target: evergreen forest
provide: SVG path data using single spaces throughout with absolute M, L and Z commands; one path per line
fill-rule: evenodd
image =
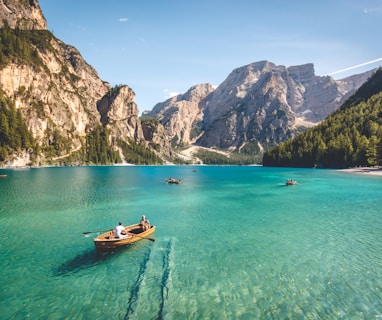
M 54 37 L 48 30 L 33 30 L 11 29 L 6 25 L 0 29 L 0 69 L 7 65 L 9 62 L 33 65 L 37 68 L 44 67 L 44 64 L 39 56 L 36 48 L 51 49 L 50 40 Z
M 110 142 L 110 137 L 108 128 L 105 126 L 99 126 L 86 135 L 86 146 L 84 162 L 88 164 L 103 165 L 121 163 L 122 161 L 120 154 L 113 146 Z M 144 146 L 139 144 L 132 140 L 125 141 L 120 139 L 115 143 L 121 149 L 124 160 L 129 163 L 145 165 L 154 164 L 162 164 L 162 160 L 153 152 Z
M 33 149 L 36 145 L 32 135 L 25 124 L 21 114 L 20 110 L 16 110 L 14 102 L 6 97 L 0 89 L 0 161 L 4 161 L 10 155 L 19 151 L 24 150 Z

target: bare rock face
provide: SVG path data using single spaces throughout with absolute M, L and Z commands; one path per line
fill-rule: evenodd
M 77 148 L 80 144 L 80 137 L 85 135 L 87 128 L 92 127 L 99 121 L 99 115 L 95 107 L 98 100 L 109 90 L 110 86 L 99 78 L 95 70 L 84 61 L 79 53 L 74 47 L 68 46 L 52 37 L 50 43 L 53 48 L 49 51 L 43 49 L 37 53 L 46 68 L 37 68 L 31 65 L 10 63 L 0 71 L 0 86 L 8 96 L 14 97 L 17 108 L 21 110 L 31 131 L 36 139 L 44 144 L 49 142 L 50 137 L 46 134 L 48 128 L 56 130 L 73 142 L 73 148 Z
M 146 118 L 141 121 L 142 130 L 145 140 L 149 142 L 149 144 L 158 156 L 164 156 L 167 158 L 174 158 L 174 155 L 170 141 L 168 138 L 167 132 L 163 126 L 157 121 L 152 119 Z
M 213 85 L 208 84 L 202 84 L 190 88 L 185 94 L 176 96 L 156 105 L 151 112 L 147 112 L 143 114 L 143 117 L 153 117 L 159 120 L 166 130 L 170 140 L 172 141 L 173 146 L 177 146 L 188 145 L 196 141 L 200 132 L 200 125 L 203 119 L 203 111 L 200 106 L 204 98 L 214 91 Z
M 284 80 L 287 71 L 285 67 L 277 67 L 273 64 L 266 61 L 263 61 L 234 70 L 220 86 L 206 99 L 205 114 L 205 131 L 197 143 L 201 146 L 235 150 L 239 150 L 250 142 L 259 150 L 268 144 L 277 143 L 291 136 L 290 128 L 294 125 L 294 115 L 286 100 L 287 85 Z
M 329 76 L 315 76 L 312 63 L 311 68 L 310 76 L 300 77 L 302 71 L 306 76 L 306 65 L 298 67 L 292 67 L 288 68 L 289 74 L 293 81 L 292 85 L 288 88 L 289 90 L 287 98 L 289 104 L 297 117 L 313 123 L 317 123 L 323 120 L 331 113 L 338 109 L 346 100 L 353 93 L 371 76 L 372 72 L 367 72 L 359 75 L 355 75 L 341 80 L 335 80 Z
M 126 137 L 138 142 L 144 141 L 144 137 L 140 122 L 138 115 L 139 111 L 135 101 L 135 95 L 132 89 L 127 86 L 123 86 L 112 89 L 97 102 L 97 108 L 101 116 L 101 122 L 104 126 L 108 124 L 115 136 L 120 137 Z
M 10 28 L 44 30 L 46 29 L 46 21 L 43 15 L 37 0 L 0 0 L 0 27 L 4 27 L 4 20 Z
M 84 137 L 88 131 L 100 124 L 100 116 L 96 108 L 96 103 L 110 89 L 110 85 L 100 79 L 97 73 L 82 57 L 76 49 L 55 38 L 46 28 L 46 23 L 37 0 L 0 0 L 1 27 L 13 29 L 18 27 L 21 35 L 24 30 L 33 32 L 33 39 L 39 39 L 39 46 L 31 40 L 29 44 L 29 49 L 34 51 L 35 60 L 10 59 L 8 63 L 0 68 L 0 87 L 6 95 L 14 100 L 16 108 L 21 111 L 28 128 L 42 149 L 47 148 L 54 140 L 59 135 L 63 141 L 62 154 L 69 154 L 73 151 L 81 148 Z M 44 162 L 45 155 L 42 151 L 38 156 L 40 163 Z M 19 158 L 26 159 L 25 155 Z

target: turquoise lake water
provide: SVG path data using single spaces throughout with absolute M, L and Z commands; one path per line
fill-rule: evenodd
M 0 319 L 333 319 L 382 319 L 382 177 L 352 174 L 330 170 L 267 168 L 252 166 L 155 166 L 129 167 L 86 167 L 1 170 L 9 176 L 0 180 L 0 231 L 4 236 L 1 247 Z M 83 235 L 84 231 L 111 229 L 121 220 L 125 225 L 137 223 L 144 213 L 157 228 L 154 236 L 157 242 L 145 240 L 112 254 L 96 254 L 92 238 L 98 234 Z M 167 177 L 182 178 L 183 185 L 169 185 L 164 182 Z M 299 185 L 284 186 L 288 177 L 297 180 Z

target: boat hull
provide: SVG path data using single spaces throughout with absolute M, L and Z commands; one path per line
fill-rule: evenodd
M 127 233 L 127 238 L 114 238 L 114 230 L 104 233 L 93 239 L 97 251 L 110 251 L 124 247 L 134 243 L 141 240 L 151 235 L 155 232 L 156 226 L 151 226 L 148 230 L 143 230 L 139 224 L 128 226 L 124 229 Z
M 178 185 L 182 184 L 182 180 L 174 178 L 167 178 L 166 181 L 166 183 L 171 184 L 180 184 Z

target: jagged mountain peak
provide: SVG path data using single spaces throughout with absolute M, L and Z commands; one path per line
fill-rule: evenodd
M 283 74 L 287 73 L 290 77 L 299 82 L 306 82 L 311 80 L 315 76 L 314 65 L 313 63 L 309 63 L 301 65 L 293 66 L 286 67 L 282 65 L 277 65 L 274 63 L 264 60 L 263 61 L 255 62 L 235 69 L 230 73 L 226 79 L 222 84 L 224 84 L 228 81 L 235 83 L 251 83 L 255 82 L 260 74 L 271 73 L 279 74 Z
M 156 104 L 152 111 L 147 111 L 142 114 L 143 117 L 152 117 L 157 118 L 167 131 L 173 145 L 187 145 L 193 142 L 197 139 L 200 132 L 199 126 L 203 118 L 203 102 L 206 97 L 214 91 L 214 87 L 208 83 L 192 86 L 185 94 L 181 94 L 166 100 L 165 102 Z
M 222 83 L 218 86 L 213 94 L 207 98 L 208 104 L 205 113 L 205 122 L 209 124 L 229 111 L 232 107 L 236 105 L 249 94 L 259 96 L 267 94 L 276 94 L 277 90 L 285 95 L 285 102 L 288 98 L 287 90 L 290 85 L 297 87 L 303 85 L 312 80 L 316 77 L 314 73 L 314 65 L 310 63 L 298 66 L 286 67 L 282 65 L 277 65 L 264 59 L 263 61 L 256 62 L 234 69 Z M 296 97 L 296 93 L 291 93 L 290 97 Z M 302 88 L 297 88 L 297 91 L 306 91 Z M 293 104 L 299 105 L 297 102 Z
M 198 104 L 208 95 L 216 89 L 209 83 L 201 84 L 192 86 L 187 92 L 183 94 L 179 94 L 168 99 L 163 102 L 156 104 L 151 111 L 144 111 L 143 114 L 144 117 L 157 117 L 157 115 L 165 113 L 168 109 L 168 108 L 186 101 L 190 103 L 194 103 Z
M 311 81 L 315 76 L 314 64 L 312 63 L 308 63 L 303 65 L 295 66 L 291 66 L 287 68 L 290 77 L 294 79 L 294 80 L 298 82 L 305 83 Z
M 214 88 L 211 84 L 207 83 L 203 84 L 201 84 L 193 86 L 184 94 L 178 95 L 177 97 L 177 101 L 186 100 L 192 102 L 200 102 L 200 99 L 205 97 L 206 96 L 211 92 L 215 89 Z
M 237 87 L 238 84 L 245 87 L 246 84 L 251 84 L 257 81 L 260 74 L 267 72 L 271 72 L 276 67 L 275 64 L 265 60 L 263 61 L 253 63 L 234 69 L 222 83 L 222 84 L 218 86 L 217 91 L 221 88 L 225 89 L 227 87 Z M 240 91 L 240 88 L 237 89 Z
M 192 87 L 187 93 L 157 104 L 149 114 L 157 118 L 170 131 L 170 136 L 178 138 L 176 143 L 184 145 L 193 141 L 200 146 L 227 149 L 240 149 L 248 143 L 252 143 L 254 149 L 262 150 L 267 148 L 295 135 L 305 127 L 311 126 L 325 118 L 329 114 L 341 106 L 343 101 L 363 83 L 370 76 L 371 72 L 336 81 L 331 76 L 316 76 L 313 63 L 287 67 L 264 60 L 234 69 L 220 85 L 214 90 L 209 90 L 209 95 L 203 95 L 197 105 L 190 95 L 197 86 Z M 198 132 L 196 141 L 183 133 Z M 191 114 L 184 112 L 185 108 L 189 108 L 199 111 Z M 187 131 L 181 123 L 187 123 Z M 181 113 L 183 118 L 178 118 Z M 193 127 L 193 131 L 188 130 Z

